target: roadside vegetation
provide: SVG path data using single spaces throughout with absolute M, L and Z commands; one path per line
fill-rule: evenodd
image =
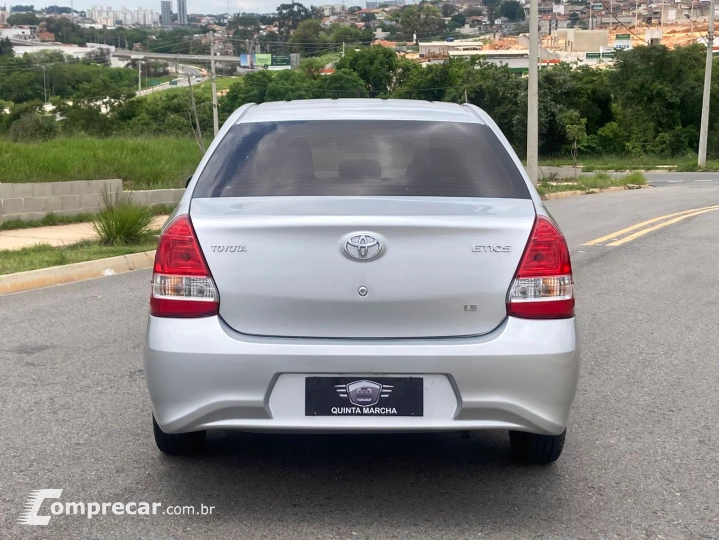
M 149 206 L 133 204 L 130 194 L 119 192 L 113 194 L 103 193 L 103 209 L 97 213 L 92 223 L 93 227 L 99 238 L 101 244 L 113 246 L 120 245 L 133 245 L 141 242 L 151 223 L 154 216 Z
M 684 157 L 661 157 L 649 155 L 641 156 L 627 156 L 607 154 L 605 155 L 592 155 L 586 156 L 579 160 L 576 166 L 584 172 L 603 171 L 657 170 L 677 171 L 686 170 L 691 170 L 692 167 L 696 168 L 696 156 Z M 571 157 L 560 156 L 556 157 L 546 157 L 541 160 L 540 166 L 560 166 L 573 167 L 574 163 Z M 707 169 L 715 168 L 719 163 L 715 162 L 707 162 Z
M 29 247 L 17 250 L 0 250 L 0 275 L 8 274 L 105 258 L 152 250 L 156 247 L 158 231 L 146 233 L 136 244 L 121 246 L 109 246 L 103 245 L 98 241 L 86 241 L 61 247 L 54 247 L 46 244 Z
M 11 219 L 0 223 L 0 231 L 4 231 L 52 226 L 63 225 L 78 223 L 88 223 L 95 220 L 97 214 L 87 213 L 82 213 L 70 216 L 65 216 L 49 213 L 44 218 L 37 220 L 33 220 Z M 172 213 L 175 207 L 171 205 L 160 204 L 162 205 L 153 205 L 148 208 L 153 216 L 168 215 Z
M 614 187 L 633 186 L 639 186 L 646 185 L 646 179 L 642 173 L 638 172 L 634 172 L 622 176 L 614 177 L 604 173 L 597 173 L 593 175 L 586 175 L 580 176 L 575 179 L 567 178 L 546 177 L 541 179 L 538 185 L 537 189 L 540 195 L 564 191 L 573 191 L 578 190 L 588 192 Z
M 194 140 L 186 137 L 163 137 L 107 138 L 103 139 L 84 137 L 62 138 L 31 144 L 16 143 L 0 139 L 0 182 L 40 182 L 74 180 L 90 180 L 120 178 L 124 180 L 126 189 L 180 188 L 185 186 L 186 178 L 193 173 L 201 158 L 201 154 Z
M 0 86 L 22 75 L 23 89 L 31 94 L 14 99 L 0 113 L 0 182 L 85 179 L 119 177 L 137 187 L 179 187 L 201 158 L 189 90 L 178 88 L 135 99 L 130 88 L 136 81 L 133 69 L 116 80 L 109 76 L 119 71 L 101 66 L 75 66 L 81 69 L 98 69 L 100 75 L 60 92 L 48 66 L 54 96 L 67 95 L 71 101 L 56 101 L 57 109 L 50 115 L 42 110 L 42 70 L 37 69 L 37 59 L 27 58 L 23 69 L 0 70 Z M 585 171 L 648 169 L 677 165 L 677 170 L 693 170 L 699 135 L 705 48 L 697 44 L 670 50 L 663 46 L 645 46 L 618 52 L 614 66 L 603 70 L 561 64 L 540 71 L 539 120 L 540 155 L 544 164 L 580 164 Z M 219 100 L 220 122 L 243 104 L 295 99 L 357 97 L 416 99 L 477 104 L 492 116 L 521 157 L 526 149 L 527 77 L 479 59 L 457 59 L 421 67 L 383 46 L 366 47 L 357 31 L 345 37 L 352 44 L 341 59 L 327 55 L 327 46 L 339 28 L 324 29 L 316 23 L 313 12 L 298 4 L 278 9 L 277 20 L 285 21 L 279 36 L 289 49 L 320 56 L 302 60 L 299 70 L 275 71 L 259 70 L 237 79 L 219 78 L 219 89 L 228 91 Z M 195 87 L 197 116 L 205 148 L 212 139 L 212 108 L 209 81 Z M 709 158 L 719 158 L 719 107 L 710 107 Z M 416 5 L 405 7 L 396 22 L 399 30 L 410 25 Z M 232 22 L 240 34 L 255 23 L 245 19 Z M 333 74 L 321 74 L 328 60 L 336 60 Z M 719 95 L 719 77 L 715 80 L 711 95 Z M 3 54 L 0 63 L 9 61 L 10 54 Z M 98 100 L 97 92 L 112 99 Z M 431 13 L 427 20 L 439 23 Z M 19 144 L 9 147 L 8 139 Z
M 92 223 L 98 238 L 65 246 L 55 247 L 45 244 L 14 250 L 0 250 L 0 275 L 74 263 L 152 250 L 156 247 L 158 231 L 150 229 L 157 210 L 145 205 L 132 204 L 129 194 L 105 194 L 103 198 L 104 208 L 94 216 Z

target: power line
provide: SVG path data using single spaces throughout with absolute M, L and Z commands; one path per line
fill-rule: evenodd
M 613 10 L 607 8 L 603 0 L 598 0 L 599 2 L 605 10 L 609 11 L 610 15 L 625 29 L 632 35 L 644 43 L 646 40 L 635 33 L 618 18 L 613 12 Z M 590 11 L 591 9 L 591 2 L 590 4 Z

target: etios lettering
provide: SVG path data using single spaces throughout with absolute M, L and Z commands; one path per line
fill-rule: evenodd
M 506 246 L 498 245 L 473 245 L 472 248 L 472 252 L 482 252 L 486 253 L 491 252 L 511 252 L 511 246 L 505 245 Z

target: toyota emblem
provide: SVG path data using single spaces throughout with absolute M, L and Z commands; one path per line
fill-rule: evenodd
M 359 261 L 368 261 L 377 258 L 383 251 L 383 246 L 378 237 L 373 234 L 365 232 L 356 232 L 349 235 L 345 240 L 343 248 L 344 253 L 351 259 Z

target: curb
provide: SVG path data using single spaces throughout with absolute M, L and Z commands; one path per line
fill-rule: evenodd
M 135 270 L 151 268 L 154 262 L 155 250 L 126 255 L 83 262 L 11 274 L 0 276 L 0 295 L 20 292 L 91 279 L 98 278 L 109 275 L 124 273 Z
M 566 191 L 550 193 L 541 196 L 541 200 L 548 200 L 561 199 L 589 194 L 620 191 L 632 189 L 643 189 L 651 187 L 650 185 L 638 185 L 633 187 L 625 186 L 616 186 L 600 189 L 578 190 Z

